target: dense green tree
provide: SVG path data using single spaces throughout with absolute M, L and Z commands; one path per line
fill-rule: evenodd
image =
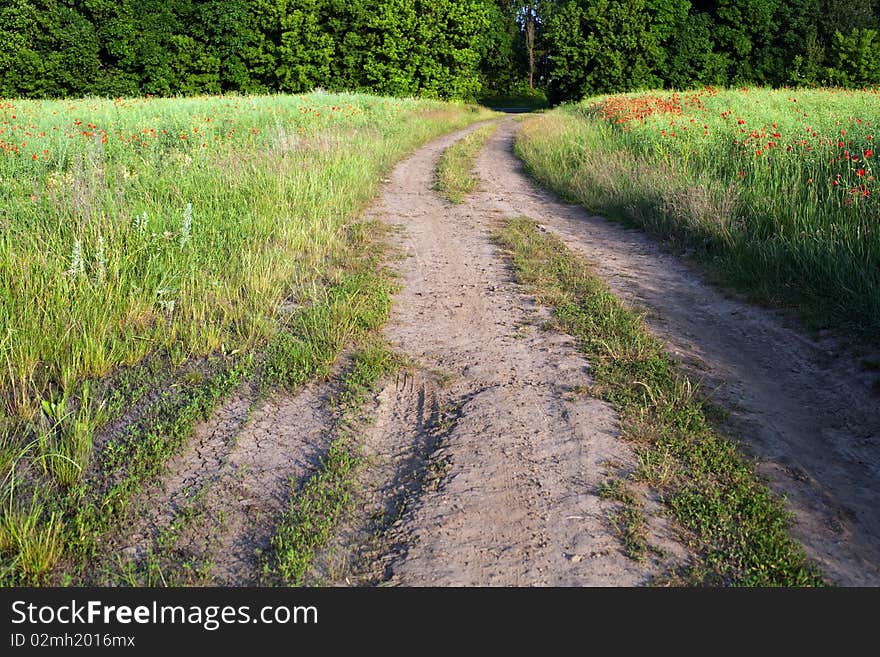
M 76 2 L 67 3 L 56 0 L 11 0 L 0 12 L 0 92 L 9 95 L 19 94 L 31 96 L 62 96 L 94 92 L 100 75 L 99 41 L 93 24 L 80 13 L 82 3 Z
M 729 79 L 732 83 L 768 82 L 768 72 L 759 53 L 762 44 L 771 43 L 776 33 L 775 14 L 780 0 L 718 0 L 715 12 L 714 38 L 717 46 L 725 55 Z
M 418 67 L 416 71 L 419 92 L 430 96 L 445 97 L 473 98 L 479 90 L 479 65 L 481 36 L 488 26 L 489 15 L 488 3 L 483 0 L 418 0 L 416 4 L 419 18 L 416 38 Z
M 559 99 L 645 87 L 658 86 L 663 82 L 656 72 L 656 64 L 662 57 L 660 51 L 660 36 L 662 29 L 655 23 L 656 15 L 649 12 L 648 0 L 633 0 L 623 3 L 610 0 L 568 0 L 558 3 L 549 18 L 547 27 L 548 51 L 551 69 L 550 91 L 553 98 Z
M 701 85 L 723 85 L 727 83 L 728 58 L 723 54 L 716 51 L 712 30 L 713 23 L 710 15 L 703 12 L 690 12 L 677 27 L 676 32 L 666 46 L 666 64 L 663 76 L 667 87 L 683 89 Z
M 831 45 L 837 32 L 846 35 L 857 29 L 873 29 L 878 27 L 878 6 L 875 0 L 820 0 L 818 9 L 814 19 L 817 24 L 820 35 L 826 45 Z
M 880 37 L 877 30 L 854 28 L 847 36 L 839 31 L 835 33 L 827 74 L 830 81 L 838 85 L 860 87 L 880 84 Z
M 258 91 L 263 87 L 252 79 L 243 55 L 258 39 L 252 16 L 248 10 L 248 3 L 244 3 L 239 0 L 208 0 L 196 4 L 192 35 L 196 42 L 203 45 L 209 57 L 219 62 L 218 79 L 219 86 L 224 90 Z
M 876 82 L 880 0 L 508 0 L 187 0 L 4 0 L 0 6 L 0 95 L 37 97 L 94 94 L 104 95 L 295 92 L 317 88 L 367 90 L 387 94 L 469 98 L 478 94 L 501 95 L 533 85 L 546 87 L 556 101 L 589 94 L 658 86 L 682 88 L 704 84 L 872 84 Z
M 51 91 L 43 86 L 45 82 L 45 73 L 39 53 L 33 49 L 39 33 L 39 19 L 36 8 L 30 0 L 10 0 L 10 3 L 0 8 L 0 95 L 11 96 L 21 93 L 28 95 L 45 95 Z
M 520 80 L 522 71 L 516 47 L 518 42 L 520 30 L 514 5 L 510 0 L 499 0 L 488 5 L 487 12 L 488 27 L 481 42 L 481 64 L 480 69 L 482 90 L 489 94 L 503 94 L 514 88 Z
M 331 64 L 335 49 L 333 37 L 324 29 L 320 22 L 320 7 L 323 0 L 301 0 L 291 5 L 281 19 L 280 43 L 277 52 L 276 66 L 280 90 L 294 93 L 308 91 L 317 86 L 326 87 L 330 84 Z
M 816 19 L 819 14 L 820 0 L 786 0 L 778 5 L 774 21 L 777 26 L 776 35 L 772 42 L 765 47 L 759 47 L 756 53 L 764 62 L 765 76 L 772 84 L 787 83 L 795 84 L 816 82 L 825 50 L 820 47 L 818 39 L 819 34 Z
M 371 37 L 371 47 L 364 55 L 365 86 L 376 90 L 381 93 L 396 95 L 411 95 L 417 92 L 416 70 L 418 65 L 416 58 L 417 15 L 415 2 L 411 0 L 378 0 L 374 6 L 374 10 L 367 20 L 367 24 Z

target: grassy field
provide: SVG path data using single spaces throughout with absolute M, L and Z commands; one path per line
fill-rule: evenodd
M 74 565 L 94 547 L 95 538 L 125 515 L 126 502 L 185 440 L 194 423 L 243 380 L 258 378 L 266 389 L 295 385 L 326 372 L 345 344 L 375 327 L 387 311 L 387 285 L 377 278 L 375 262 L 365 268 L 361 256 L 372 250 L 370 232 L 354 221 L 395 161 L 430 138 L 487 116 L 478 108 L 438 102 L 317 93 L 297 96 L 42 101 L 0 101 L 0 501 L 0 582 L 42 582 L 60 559 Z M 167 390 L 149 401 L 139 422 L 96 443 L 100 429 L 163 385 Z
M 707 90 L 685 93 L 639 93 L 596 98 L 557 109 L 524 125 L 515 149 L 536 179 L 592 210 L 671 239 L 679 248 L 706 264 L 725 281 L 765 302 L 793 308 L 815 328 L 833 328 L 841 334 L 869 341 L 880 329 L 880 190 L 875 133 L 880 112 L 880 92 L 876 89 L 862 91 L 769 89 Z

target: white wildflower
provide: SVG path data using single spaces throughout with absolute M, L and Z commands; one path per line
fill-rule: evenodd
M 192 203 L 187 203 L 183 215 L 183 221 L 181 231 L 180 243 L 181 247 L 189 241 L 191 235 L 192 223 Z
M 145 211 L 140 215 L 135 215 L 134 225 L 135 229 L 142 233 L 145 233 L 148 227 L 149 222 L 147 212 Z
M 158 304 L 161 309 L 169 315 L 173 314 L 175 307 L 176 299 L 169 299 L 167 300 L 158 300 Z
M 66 273 L 70 276 L 73 277 L 84 274 L 85 269 L 84 262 L 82 255 L 82 247 L 81 240 L 77 239 L 74 243 L 72 250 L 70 266 Z
M 166 288 L 158 288 L 156 291 L 157 300 L 156 302 L 158 307 L 169 315 L 173 314 L 174 310 L 175 310 L 176 300 L 173 296 L 177 290 Z

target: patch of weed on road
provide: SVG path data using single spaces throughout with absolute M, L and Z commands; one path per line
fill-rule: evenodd
M 352 502 L 355 471 L 361 464 L 358 436 L 360 432 L 359 411 L 380 379 L 399 368 L 402 362 L 382 343 L 372 343 L 353 355 L 352 366 L 342 380 L 342 389 L 335 399 L 341 409 L 335 437 L 322 462 L 320 470 L 305 483 L 298 493 L 292 495 L 287 509 L 277 525 L 263 564 L 263 582 L 301 586 L 319 550 L 332 538 L 334 530 Z M 296 491 L 297 482 L 291 482 L 291 490 Z
M 476 158 L 486 141 L 497 130 L 497 123 L 492 123 L 476 130 L 449 146 L 439 160 L 436 173 L 436 189 L 452 203 L 459 204 L 463 202 L 466 196 L 473 192 L 477 186 L 477 179 L 474 173 L 474 165 Z

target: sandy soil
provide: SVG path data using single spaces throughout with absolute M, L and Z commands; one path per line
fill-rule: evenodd
M 199 424 L 185 449 L 170 460 L 166 476 L 142 493 L 130 515 L 130 526 L 113 539 L 114 548 L 130 561 L 143 566 L 149 548 L 159 555 L 168 576 L 190 584 L 180 566 L 187 562 L 200 570 L 200 576 L 213 585 L 246 586 L 259 583 L 259 552 L 267 547 L 280 513 L 286 508 L 291 481 L 302 482 L 317 470 L 319 461 L 329 445 L 332 417 L 329 409 L 330 385 L 312 384 L 293 394 L 282 393 L 255 403 L 253 391 L 247 385 L 215 411 L 209 421 Z M 169 536 L 174 535 L 170 554 L 161 551 L 162 535 Z
M 531 184 L 511 151 L 517 124 L 507 120 L 483 151 L 477 164 L 484 188 L 474 201 L 509 216 L 525 215 L 541 222 L 592 263 L 598 273 L 620 297 L 646 309 L 649 329 L 663 340 L 714 401 L 731 411 L 734 431 L 759 460 L 759 471 L 776 491 L 788 497 L 787 507 L 794 513 L 793 534 L 833 582 L 843 585 L 879 585 L 880 579 L 880 407 L 874 375 L 831 341 L 807 338 L 780 315 L 730 297 L 707 285 L 694 271 L 664 251 L 651 239 L 562 202 Z

